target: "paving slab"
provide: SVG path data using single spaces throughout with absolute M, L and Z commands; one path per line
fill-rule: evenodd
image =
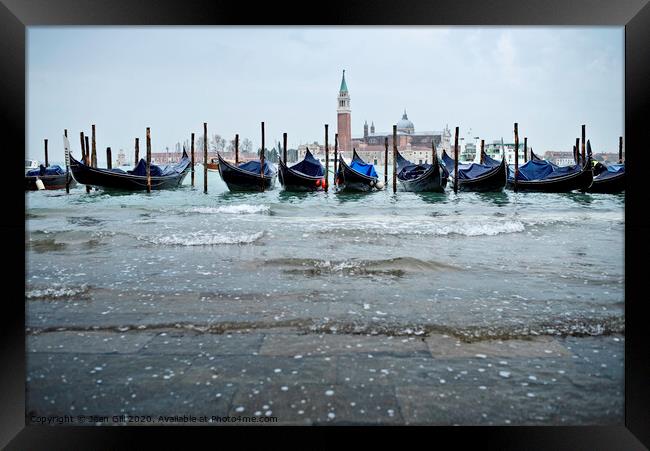
M 121 334 L 113 332 L 101 331 L 54 331 L 33 335 L 26 335 L 26 348 L 28 352 L 83 353 L 134 353 L 140 350 L 156 336 L 150 333 L 127 334 Z
M 373 336 L 357 335 L 311 334 L 298 335 L 294 334 L 282 334 L 269 335 L 265 337 L 260 350 L 260 355 L 294 356 L 299 355 L 306 356 L 352 354 L 358 353 L 424 355 L 428 354 L 428 349 L 423 339 L 411 337 Z
M 185 354 L 213 356 L 218 355 L 253 355 L 259 352 L 264 336 L 263 334 L 255 333 L 213 334 L 196 333 L 170 330 L 156 334 L 141 348 L 141 354 Z
M 544 357 L 554 356 L 558 357 L 570 355 L 569 351 L 556 339 L 549 337 L 537 337 L 529 339 L 487 340 L 468 343 L 451 336 L 440 334 L 435 334 L 426 338 L 427 345 L 433 357 L 465 357 L 481 355 L 511 357 L 528 356 L 533 357 L 537 356 Z
M 230 415 L 272 415 L 278 417 L 278 424 L 296 424 L 300 425 L 321 424 L 401 424 L 402 418 L 395 394 L 394 387 L 378 386 L 371 389 L 361 390 L 354 386 L 335 384 L 298 383 L 285 385 L 275 384 L 241 385 L 233 400 Z

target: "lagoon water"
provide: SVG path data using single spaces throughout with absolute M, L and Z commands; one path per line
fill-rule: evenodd
M 380 192 L 367 194 L 285 193 L 279 187 L 264 193 L 229 193 L 217 172 L 209 172 L 209 194 L 203 194 L 202 170 L 197 170 L 196 187 L 191 188 L 189 175 L 181 189 L 151 193 L 112 193 L 74 188 L 68 196 L 63 192 L 26 192 L 27 300 L 95 297 L 98 301 L 71 305 L 58 313 L 64 323 L 84 322 L 99 314 L 102 327 L 183 324 L 209 328 L 224 323 L 264 326 L 284 321 L 307 330 L 401 334 L 441 331 L 468 338 L 517 337 L 528 335 L 598 335 L 624 332 L 624 274 L 624 195 L 518 193 L 463 193 L 427 194 Z M 49 318 L 29 315 L 31 327 L 48 327 Z
M 202 412 L 208 415 L 276 417 L 284 424 L 623 424 L 624 286 L 624 195 L 500 193 L 417 194 L 385 191 L 366 194 L 286 193 L 279 188 L 263 193 L 230 194 L 217 173 L 209 173 L 209 194 L 203 194 L 202 170 L 197 172 L 196 188 L 189 187 L 189 176 L 181 189 L 151 193 L 110 193 L 77 187 L 70 192 L 26 192 L 26 258 L 27 408 L 31 415 L 107 415 L 94 424 L 132 424 L 114 415 L 164 415 L 151 421 L 166 424 L 165 416 Z

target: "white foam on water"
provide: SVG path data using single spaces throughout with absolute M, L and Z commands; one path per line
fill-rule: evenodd
M 56 299 L 73 297 L 88 292 L 88 285 L 84 284 L 79 287 L 67 287 L 57 284 L 53 284 L 52 288 L 38 289 L 33 289 L 25 292 L 26 299 Z
M 193 232 L 186 234 L 177 234 L 149 237 L 138 237 L 138 239 L 149 241 L 154 244 L 165 245 L 188 246 L 205 246 L 222 245 L 245 244 L 251 244 L 263 237 L 264 232 L 259 232 L 251 234 L 246 234 L 226 233 L 222 234 L 218 233 Z
M 215 207 L 195 207 L 185 210 L 188 212 L 206 214 L 264 214 L 270 212 L 270 206 L 266 205 L 256 205 L 243 204 L 239 205 L 230 205 Z

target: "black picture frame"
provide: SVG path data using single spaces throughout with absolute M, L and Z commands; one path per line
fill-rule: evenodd
M 441 432 L 460 446 L 477 437 L 481 446 L 512 449 L 643 449 L 650 446 L 650 410 L 649 406 L 650 354 L 646 346 L 649 328 L 646 324 L 644 270 L 647 266 L 649 221 L 644 213 L 641 167 L 644 147 L 645 122 L 650 115 L 650 5 L 647 0 L 606 1 L 602 0 L 547 1 L 521 0 L 472 1 L 460 0 L 401 2 L 346 2 L 283 7 L 276 3 L 212 2 L 205 0 L 186 2 L 167 0 L 133 2 L 128 0 L 101 1 L 67 0 L 3 0 L 0 4 L 0 97 L 3 101 L 2 122 L 4 132 L 3 160 L 9 171 L 3 191 L 6 211 L 0 220 L 5 258 L 3 268 L 6 294 L 3 301 L 0 383 L 0 445 L 12 449 L 68 449 L 125 448 L 153 434 L 164 440 L 178 439 L 179 428 L 98 428 L 25 426 L 25 368 L 24 299 L 25 255 L 24 194 L 18 192 L 21 150 L 25 148 L 25 73 L 26 27 L 38 25 L 211 25 L 258 24 L 345 25 L 610 25 L 625 26 L 625 137 L 627 178 L 625 220 L 625 427 L 543 427 L 474 428 L 469 435 L 466 428 L 436 428 L 435 444 Z M 70 65 L 80 64 L 82 55 L 70 55 Z M 382 440 L 386 433 L 376 427 L 371 435 Z M 298 14 L 288 19 L 288 9 Z M 328 442 L 312 442 L 321 448 Z M 324 430 L 317 428 L 316 433 L 322 436 Z M 223 438 L 223 428 L 216 432 Z

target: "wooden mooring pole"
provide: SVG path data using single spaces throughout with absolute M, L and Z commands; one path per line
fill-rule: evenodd
M 239 136 L 237 133 L 235 136 L 235 165 L 238 166 L 239 162 Z
M 194 187 L 195 185 L 195 133 L 191 133 L 191 186 Z
M 204 194 L 208 194 L 208 172 L 207 168 L 208 158 L 208 142 L 207 127 L 207 123 L 204 122 L 203 126 L 204 128 L 203 146 L 204 146 L 203 152 L 204 156 L 203 155 L 204 179 Z
M 81 147 L 82 159 L 85 165 L 90 166 L 90 162 L 88 146 L 89 141 L 87 136 L 85 136 L 83 132 L 80 132 Z M 86 185 L 86 193 L 90 193 L 90 185 Z
M 44 144 L 45 162 L 45 167 L 48 167 L 49 165 L 48 152 L 48 139 L 44 139 Z
M 385 189 L 388 189 L 388 137 L 385 137 L 385 141 L 384 143 L 385 147 L 384 160 L 384 167 L 385 165 L 384 172 L 384 185 Z
M 134 163 L 134 167 L 137 166 L 138 163 L 140 159 L 139 156 L 139 138 L 135 138 L 135 150 Z
M 524 162 L 526 163 L 528 160 L 528 154 L 527 141 L 527 137 L 525 137 L 524 140 Z M 532 158 L 532 151 L 531 153 L 531 160 Z
M 283 133 L 283 160 L 286 166 L 287 164 L 287 132 Z
M 578 164 L 580 160 L 579 153 L 579 148 L 580 138 L 576 138 L 574 149 L 574 159 L 576 164 Z
M 265 189 L 264 182 L 264 173 L 265 151 L 265 133 L 264 122 L 261 122 L 261 129 L 262 139 L 260 155 L 260 163 L 261 189 L 262 193 Z
M 454 193 L 457 193 L 458 187 L 458 162 L 459 156 L 458 147 L 458 143 L 459 127 L 455 128 L 454 151 L 454 186 L 453 184 Z
M 84 164 L 89 165 L 89 163 L 87 160 L 87 155 L 85 145 L 85 140 L 84 133 L 80 132 L 81 153 L 81 157 Z
M 619 164 L 623 163 L 623 138 L 621 135 L 619 138 Z
M 518 129 L 518 124 L 514 122 L 514 130 L 515 140 L 514 144 L 515 148 L 515 166 L 514 185 L 514 189 L 517 193 L 517 189 L 518 167 L 519 152 L 518 148 L 519 144 Z
M 484 164 L 485 160 L 484 155 L 484 139 L 481 140 L 480 155 L 480 164 Z
M 334 154 L 334 184 L 336 187 L 337 183 L 337 177 L 338 171 L 337 173 L 338 167 L 338 133 L 335 133 Z
M 69 153 L 65 155 L 66 169 L 66 194 L 69 194 L 70 190 L 70 179 L 71 179 L 69 163 Z M 64 129 L 64 137 L 67 138 L 68 136 L 67 129 Z M 69 144 L 68 147 L 69 149 Z
M 396 168 L 397 162 L 397 126 L 393 124 L 393 165 L 392 163 L 393 171 L 393 176 L 392 181 L 393 189 L 393 193 L 396 193 L 397 185 L 397 166 Z
M 112 169 L 112 157 L 111 148 L 109 147 L 108 146 L 106 150 L 107 160 L 107 169 Z
M 329 180 L 329 155 L 328 132 L 328 124 L 325 124 L 325 182 L 323 187 L 325 192 L 328 192 Z
M 92 146 L 91 163 L 93 167 L 97 168 L 97 162 L 96 141 L 96 129 L 95 124 L 92 124 L 92 142 L 91 140 Z
M 146 129 L 146 185 L 147 185 L 146 189 L 147 193 L 151 192 L 151 147 L 150 129 L 148 126 Z
M 586 125 L 582 124 L 582 149 L 581 147 L 582 164 L 584 165 L 586 161 Z

